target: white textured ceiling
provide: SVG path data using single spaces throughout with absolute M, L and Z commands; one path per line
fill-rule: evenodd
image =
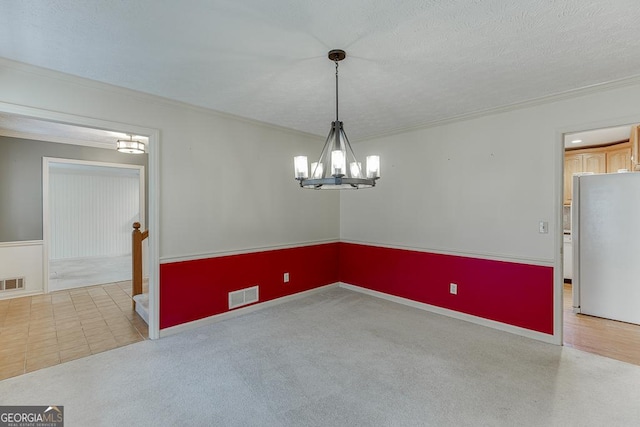
M 340 116 L 351 139 L 358 139 L 640 74 L 639 34 L 640 8 L 637 0 L 547 0 L 525 1 L 501 0 L 325 0 L 188 0 L 174 1 L 71 0 L 17 1 L 0 2 L 0 56 L 7 58 L 323 136 L 334 118 L 334 68 L 325 55 L 329 49 L 343 48 L 349 57 L 340 64 Z

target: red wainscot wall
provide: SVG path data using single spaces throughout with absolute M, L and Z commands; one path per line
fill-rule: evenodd
M 526 264 L 387 248 L 367 245 L 340 243 L 340 267 L 339 276 L 341 282 L 476 316 L 548 334 L 553 334 L 553 268 Z M 452 295 L 449 291 L 449 283 L 458 284 L 458 295 Z
M 162 329 L 229 311 L 228 306 L 228 293 L 237 290 L 259 285 L 259 303 L 338 282 L 339 260 L 338 255 L 339 243 L 324 244 L 219 257 L 171 263 L 160 264 L 160 328 Z M 290 273 L 289 283 L 283 283 L 283 275 L 286 271 Z

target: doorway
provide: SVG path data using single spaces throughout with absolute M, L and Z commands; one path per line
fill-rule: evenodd
M 44 277 L 45 292 L 126 281 L 131 279 L 131 238 L 132 224 L 138 221 L 145 230 L 145 194 L 144 165 L 119 164 L 55 158 L 43 158 L 43 208 L 44 228 L 43 233 L 45 252 L 49 254 L 48 261 L 48 275 Z
M 147 215 L 148 219 L 147 227 L 149 231 L 148 246 L 149 334 L 149 338 L 154 339 L 159 338 L 159 288 L 158 284 L 159 272 L 159 223 L 158 219 L 159 203 L 157 195 L 159 190 L 159 163 L 158 152 L 159 130 L 129 124 L 107 121 L 4 103 L 0 103 L 0 115 L 8 116 L 12 118 L 35 120 L 39 125 L 32 128 L 38 130 L 49 129 L 50 125 L 76 127 L 87 130 L 100 130 L 106 133 L 113 131 L 128 134 L 148 136 L 148 172 Z M 46 139 L 52 142 L 62 142 L 68 144 L 82 145 L 91 147 L 96 145 L 90 141 L 61 138 L 50 133 L 34 135 L 39 139 Z M 29 247 L 37 247 L 43 243 L 29 241 Z M 42 294 L 43 290 L 30 292 L 30 295 Z M 48 254 L 42 254 L 41 258 L 48 259 Z M 115 139 L 113 139 L 114 149 L 115 151 Z M 41 276 L 47 272 L 40 272 Z
M 633 171 L 632 154 L 637 148 L 637 125 L 605 127 L 586 131 L 564 133 L 563 138 L 563 207 L 562 211 L 563 229 L 562 295 L 563 327 L 563 345 L 623 361 L 640 365 L 640 325 L 598 316 L 582 307 L 584 276 L 589 270 L 585 270 L 585 263 L 581 256 L 581 249 L 590 251 L 596 247 L 590 240 L 579 239 L 590 233 L 579 220 L 583 215 L 578 216 L 579 212 L 585 213 L 581 202 L 582 192 L 574 186 L 575 176 L 606 174 L 610 176 L 596 179 L 612 180 L 618 176 L 610 174 L 629 173 Z M 614 285 L 614 278 L 604 278 L 600 280 L 602 289 L 608 288 L 607 283 Z M 621 205 L 617 205 L 616 209 L 627 209 Z

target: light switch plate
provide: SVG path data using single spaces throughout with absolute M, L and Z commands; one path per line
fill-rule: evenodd
M 542 234 L 547 234 L 548 232 L 548 222 L 546 221 L 540 221 L 539 224 L 539 233 Z

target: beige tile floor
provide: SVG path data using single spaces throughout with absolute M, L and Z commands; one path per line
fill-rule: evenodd
M 54 292 L 50 294 L 4 300 L 0 300 L 0 380 L 143 340 L 148 337 L 147 325 L 132 308 L 131 291 L 131 281 L 114 283 Z

